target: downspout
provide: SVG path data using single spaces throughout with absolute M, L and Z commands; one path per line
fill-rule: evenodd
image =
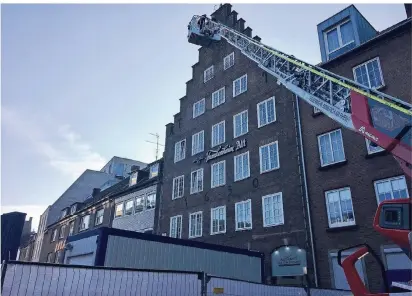
M 316 263 L 315 256 L 315 251 L 313 239 L 312 225 L 311 218 L 309 200 L 307 183 L 305 163 L 305 159 L 303 146 L 302 135 L 300 116 L 299 101 L 299 100 L 296 94 L 295 96 L 295 100 L 297 112 L 298 129 L 299 137 L 300 152 L 302 157 L 302 166 L 304 186 L 306 203 L 307 213 L 309 228 L 310 240 L 312 251 L 312 258 L 314 270 L 315 286 L 318 287 L 318 279 Z

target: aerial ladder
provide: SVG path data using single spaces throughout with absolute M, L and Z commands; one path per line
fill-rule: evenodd
M 240 50 L 242 54 L 252 60 L 263 70 L 277 79 L 277 83 L 285 87 L 297 96 L 319 110 L 333 120 L 368 139 L 374 147 L 379 146 L 392 154 L 408 177 L 412 179 L 412 104 L 328 71 L 322 68 L 305 62 L 293 56 L 282 52 L 241 33 L 234 29 L 204 15 L 200 16 L 194 15 L 188 25 L 188 42 L 197 45 L 207 47 L 224 39 L 231 45 Z M 411 226 L 412 212 L 412 198 L 383 201 L 378 207 L 373 224 L 375 230 L 388 237 L 400 246 L 411 260 L 412 238 Z M 389 293 L 389 288 L 385 285 L 386 292 L 372 295 L 366 288 L 355 267 L 356 262 L 370 252 L 382 267 L 382 263 L 369 246 L 365 244 L 361 246 L 352 246 L 359 248 L 342 261 L 342 249 L 338 253 L 338 262 L 343 268 L 350 287 L 355 296 L 366 296 L 411 295 L 402 293 L 398 294 Z M 403 289 L 412 291 L 412 284 L 404 283 Z

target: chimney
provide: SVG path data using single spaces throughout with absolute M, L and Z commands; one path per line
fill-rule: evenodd
M 242 18 L 240 18 L 235 25 L 235 29 L 240 32 L 243 32 L 245 23 L 245 20 Z
M 99 188 L 93 188 L 92 195 L 92 197 L 95 197 L 99 192 L 100 194 L 101 189 Z
M 261 41 L 261 38 L 257 35 L 253 37 L 253 39 L 259 42 Z
M 229 16 L 228 17 L 228 21 L 227 25 L 230 27 L 234 28 L 237 21 L 237 17 L 238 13 L 237 12 L 233 10 Z
M 168 123 L 166 126 L 166 137 L 173 134 L 173 130 L 174 124 L 172 123 Z
M 220 22 L 224 24 L 227 24 L 228 20 L 228 17 L 231 12 L 231 9 L 232 5 L 228 3 L 224 3 L 226 4 L 221 4 L 218 9 L 211 14 L 211 18 L 213 18 Z
M 407 17 L 407 18 L 411 17 L 412 4 L 404 4 Z
M 249 37 L 252 37 L 252 30 L 249 26 L 245 29 L 244 29 L 242 33 Z
M 140 166 L 136 165 L 132 165 L 131 168 L 131 172 L 133 172 L 140 169 Z

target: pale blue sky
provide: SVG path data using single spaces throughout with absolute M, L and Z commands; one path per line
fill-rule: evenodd
M 34 217 L 37 229 L 38 217 L 49 204 L 53 203 L 86 168 L 99 170 L 113 155 L 150 162 L 155 159 L 154 146 L 144 141 L 155 139 L 148 134 L 158 132 L 164 142 L 165 125 L 173 120 L 173 115 L 179 111 L 179 98 L 185 95 L 186 81 L 191 79 L 191 66 L 199 60 L 197 47 L 186 42 L 187 25 L 193 14 L 211 14 L 215 5 L 161 5 L 1 5 L 2 110 L 1 114 L 2 150 L 2 212 L 20 210 Z M 316 5 L 301 4 L 279 5 L 262 4 L 258 5 L 234 4 L 233 7 L 264 43 L 312 63 L 318 63 L 320 59 L 316 25 L 350 4 Z M 377 30 L 383 30 L 406 17 L 403 4 L 388 5 L 355 5 Z

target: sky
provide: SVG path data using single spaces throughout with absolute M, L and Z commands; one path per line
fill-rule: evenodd
M 155 161 L 155 145 L 145 142 L 156 140 L 150 133 L 159 133 L 163 145 L 166 124 L 173 121 L 173 115 L 179 112 L 179 99 L 185 95 L 187 81 L 191 79 L 192 67 L 198 60 L 198 47 L 187 42 L 187 25 L 193 15 L 213 13 L 215 4 L 127 4 L 93 5 L 45 4 L 39 5 L 3 4 L 1 10 L 1 212 L 22 211 L 33 217 L 33 228 L 37 229 L 40 214 L 70 186 L 85 169 L 100 170 L 113 155 L 148 162 Z M 233 8 L 253 30 L 252 35 L 259 35 L 264 43 L 308 62 L 316 64 L 321 62 L 316 25 L 350 4 L 233 4 Z M 358 9 L 378 32 L 406 18 L 403 4 L 355 4 Z

